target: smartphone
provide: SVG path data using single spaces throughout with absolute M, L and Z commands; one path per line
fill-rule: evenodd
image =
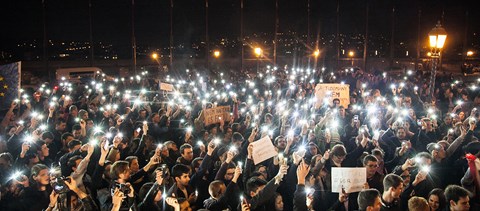
M 358 115 L 354 115 L 353 120 L 354 118 L 354 122 L 358 122 Z
M 372 139 L 375 140 L 377 140 L 378 142 L 380 135 L 381 134 L 377 131 L 373 133 L 375 134 L 374 135 Z
M 417 120 L 417 124 L 418 126 L 422 126 L 422 120 L 418 119 Z
M 109 150 L 109 142 L 107 139 L 105 142 L 104 148 L 105 150 Z

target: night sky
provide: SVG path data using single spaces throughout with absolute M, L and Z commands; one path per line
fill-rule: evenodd
M 391 17 L 392 5 L 396 5 L 396 40 L 416 40 L 417 33 L 418 9 L 422 9 L 421 30 L 426 40 L 426 34 L 435 24 L 436 20 L 442 19 L 442 10 L 445 27 L 454 45 L 460 43 L 463 36 L 466 10 L 470 7 L 469 26 L 469 32 L 479 31 L 479 13 L 474 11 L 473 1 L 424 0 L 420 1 L 408 0 L 370 0 L 370 34 L 389 37 L 391 32 Z M 10 47 L 19 41 L 36 39 L 41 42 L 43 34 L 42 29 L 42 0 L 11 0 L 2 2 L 0 9 L 0 49 Z M 88 14 L 88 0 L 45 0 L 47 5 L 47 18 L 48 38 L 55 41 L 89 41 Z M 94 35 L 94 42 L 104 41 L 116 45 L 129 45 L 131 29 L 131 0 L 92 0 L 93 7 Z M 169 0 L 136 0 L 135 4 L 137 45 L 162 46 L 169 45 Z M 205 31 L 205 2 L 200 0 L 174 0 L 174 23 L 175 43 L 189 43 L 204 40 Z M 240 0 L 209 0 L 209 9 L 210 31 L 211 40 L 225 36 L 235 38 L 240 32 Z M 275 10 L 274 12 L 275 0 L 245 0 L 244 14 L 245 34 L 267 32 L 273 35 Z M 336 25 L 336 0 L 310 0 L 311 8 L 311 31 L 313 36 L 319 30 L 323 37 L 334 34 Z M 280 10 L 280 32 L 291 30 L 305 34 L 307 22 L 307 0 L 279 0 Z M 365 0 L 340 0 L 340 32 L 346 34 L 353 34 L 364 33 L 365 13 Z

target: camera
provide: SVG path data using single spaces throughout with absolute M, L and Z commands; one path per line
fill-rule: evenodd
M 168 175 L 168 168 L 166 164 L 162 164 L 160 168 L 160 169 L 162 172 L 163 179 L 164 177 L 165 179 Z
M 56 178 L 52 184 L 52 186 L 54 190 L 57 194 L 67 193 L 70 189 L 68 187 L 65 183 L 65 181 L 71 182 L 69 181 L 72 179 L 64 177 L 58 177 L 60 178 Z
M 131 191 L 130 186 L 129 184 L 125 184 L 115 183 L 114 187 L 111 190 L 112 196 L 114 193 L 116 188 L 118 188 L 120 192 L 124 193 L 125 196 L 127 196 L 130 192 Z

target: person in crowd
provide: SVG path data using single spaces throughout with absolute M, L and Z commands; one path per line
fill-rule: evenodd
M 402 178 L 400 176 L 393 174 L 390 174 L 386 175 L 383 181 L 384 191 L 381 198 L 382 202 L 382 209 L 380 210 L 402 210 L 400 199 L 404 186 Z
M 457 185 L 449 185 L 445 190 L 445 196 L 447 203 L 447 210 L 452 211 L 466 211 L 470 210 L 470 192 L 464 188 Z
M 411 210 L 425 211 L 429 211 L 431 210 L 428 203 L 427 204 L 427 200 L 423 198 L 415 196 L 414 196 L 408 200 L 408 209 Z
M 443 190 L 439 188 L 435 188 L 437 189 L 433 189 L 429 194 L 428 199 L 428 203 L 432 211 L 443 210 L 445 209 L 446 205 L 446 200 L 445 195 Z
M 359 206 L 359 210 L 364 211 L 380 211 L 381 207 L 381 199 L 380 192 L 376 189 L 365 189 L 360 192 L 357 199 Z

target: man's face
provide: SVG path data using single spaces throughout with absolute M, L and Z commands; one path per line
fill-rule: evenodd
M 146 119 L 146 111 L 140 111 L 139 114 L 140 118 L 144 119 L 145 117 Z
M 410 106 L 412 101 L 410 97 L 406 97 L 404 100 L 405 105 L 408 107 Z
M 397 130 L 397 134 L 396 135 L 398 139 L 402 140 L 406 138 L 406 133 L 405 129 L 401 128 Z
M 266 167 L 263 166 L 258 169 L 259 174 L 260 172 L 264 178 L 262 178 L 266 180 L 268 177 L 268 175 Z
M 367 177 L 370 177 L 374 175 L 378 168 L 378 162 L 376 161 L 368 161 L 366 165 L 365 165 L 367 173 Z
M 470 210 L 470 206 L 469 201 L 470 200 L 468 196 L 464 197 L 460 197 L 458 201 L 456 202 L 455 202 L 452 200 L 450 200 L 450 207 L 452 211 L 466 211 Z
M 65 145 L 67 145 L 70 141 L 74 140 L 74 137 L 72 136 L 68 136 L 65 140 Z
M 122 172 L 119 176 L 120 179 L 126 180 L 130 179 L 130 173 L 131 171 L 129 167 L 128 166 L 123 174 Z
M 345 158 L 347 156 L 341 156 L 333 155 L 332 159 L 335 164 L 341 164 Z
M 286 147 L 287 142 L 285 138 L 279 138 L 277 143 L 277 147 L 281 149 L 285 149 Z
M 399 199 L 402 192 L 403 192 L 403 188 L 404 184 L 403 183 L 399 183 L 401 184 L 397 187 L 395 188 L 391 188 L 393 189 L 392 192 L 392 197 L 396 199 Z
M 160 121 L 160 115 L 157 114 L 153 116 L 155 117 L 152 118 L 152 120 L 154 123 L 159 123 Z
M 227 171 L 224 177 L 224 179 L 228 181 L 232 180 L 233 177 L 235 172 L 235 168 L 229 168 L 231 169 L 227 169 Z
M 74 138 L 79 139 L 81 135 L 81 130 L 73 130 L 72 133 L 73 131 Z
M 190 179 L 190 177 L 188 173 L 184 173 L 179 177 L 175 177 L 176 182 L 181 185 L 185 187 L 188 186 Z
M 318 154 L 318 150 L 316 146 L 316 145 L 311 143 L 311 145 L 310 143 L 308 149 L 311 155 L 315 155 Z
M 379 195 L 375 200 L 374 204 L 372 205 L 374 206 L 371 206 L 367 207 L 367 210 L 372 211 L 380 211 L 382 206 L 381 199 Z
M 182 156 L 185 160 L 189 161 L 193 160 L 193 152 L 192 148 L 185 148 L 182 154 Z
M 88 130 L 94 127 L 94 122 L 92 120 L 88 120 L 90 121 L 87 121 L 86 128 Z
M 225 135 L 226 139 L 230 139 L 232 137 L 233 131 L 231 128 L 227 128 Z
M 253 197 L 257 195 L 260 191 L 264 189 L 265 185 L 261 185 L 263 186 L 259 186 L 255 192 L 251 191 L 253 192 L 250 192 L 250 196 Z
M 438 149 L 435 149 L 434 152 L 434 156 L 438 158 L 442 159 L 446 158 L 446 152 L 443 146 L 439 144 L 437 145 L 438 147 Z
M 41 150 L 42 156 L 47 157 L 49 156 L 49 149 L 46 144 L 44 144 L 41 146 Z
M 56 125 L 56 130 L 61 132 L 64 131 L 66 127 L 66 123 L 62 123 L 64 122 L 61 123 Z

